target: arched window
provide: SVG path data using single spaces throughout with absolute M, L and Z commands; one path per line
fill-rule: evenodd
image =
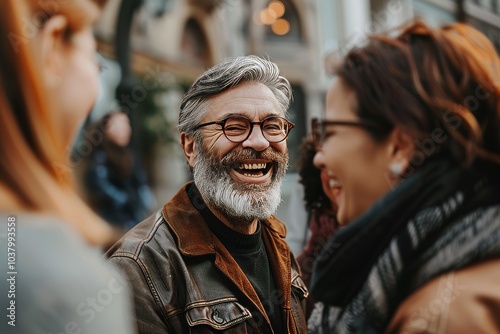
M 268 41 L 303 42 L 303 33 L 302 24 L 297 9 L 291 0 L 272 0 L 268 2 L 267 6 L 258 13 L 257 18 L 261 24 L 266 25 L 265 40 Z
M 298 149 L 307 133 L 307 129 L 309 125 L 306 121 L 306 98 L 304 90 L 301 86 L 292 84 L 293 94 L 293 99 L 288 111 L 290 120 L 297 126 L 290 132 L 290 134 L 287 140 L 287 145 L 289 149 L 289 157 L 290 171 L 295 172 L 296 170 L 298 158 Z
M 202 29 L 197 21 L 192 18 L 190 18 L 186 23 L 181 43 L 181 47 L 183 54 L 183 58 L 187 60 L 190 63 L 202 67 L 210 67 L 212 62 L 211 63 L 210 49 L 205 35 Z

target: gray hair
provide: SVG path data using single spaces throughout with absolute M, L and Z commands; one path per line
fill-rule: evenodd
M 278 68 L 276 64 L 270 61 L 256 56 L 255 55 L 227 58 L 222 62 L 209 69 L 196 79 L 188 90 L 181 103 L 179 118 L 179 130 L 193 136 L 195 126 L 200 123 L 205 111 L 203 107 L 208 99 L 214 96 L 239 85 L 245 82 L 256 82 L 264 84 L 272 91 L 278 102 L 281 108 L 282 115 L 286 116 L 292 97 L 292 90 L 290 84 L 286 78 L 280 76 Z

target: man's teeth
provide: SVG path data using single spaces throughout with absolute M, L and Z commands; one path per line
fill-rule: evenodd
M 244 169 L 248 170 L 255 169 L 265 169 L 267 165 L 266 163 L 255 163 L 253 164 L 240 164 L 240 169 Z
M 331 179 L 330 177 L 329 182 L 329 187 L 332 188 L 340 188 L 342 186 L 340 182 L 334 179 Z

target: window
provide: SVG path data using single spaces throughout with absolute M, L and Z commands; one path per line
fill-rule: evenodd
M 287 146 L 289 150 L 289 159 L 290 171 L 297 171 L 298 149 L 307 133 L 307 129 L 308 125 L 306 121 L 306 115 L 305 94 L 303 88 L 300 86 L 292 86 L 293 94 L 293 100 L 289 109 L 289 118 L 296 126 L 290 133 L 289 137 L 287 139 Z
M 187 21 L 184 32 L 182 38 L 181 47 L 183 54 L 184 58 L 190 63 L 202 67 L 210 67 L 212 62 L 211 59 L 209 46 L 205 35 L 202 29 L 197 21 L 192 18 Z

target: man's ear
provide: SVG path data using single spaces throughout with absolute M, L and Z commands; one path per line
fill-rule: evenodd
M 194 167 L 194 163 L 196 158 L 196 144 L 193 136 L 188 135 L 184 132 L 182 132 L 180 138 L 181 146 L 182 148 L 188 163 L 190 167 Z
M 51 88 L 57 88 L 61 83 L 61 77 L 64 73 L 65 49 L 66 51 L 65 38 L 65 33 L 68 28 L 68 21 L 66 17 L 62 15 L 54 15 L 45 22 L 39 33 L 40 58 L 42 62 L 42 67 L 47 85 Z
M 389 138 L 390 142 L 389 149 L 389 153 L 390 157 L 389 160 L 391 164 L 399 164 L 402 171 L 406 171 L 410 165 L 410 161 L 414 152 L 416 147 L 415 145 L 414 138 L 410 134 L 399 127 L 396 127 L 391 133 Z

